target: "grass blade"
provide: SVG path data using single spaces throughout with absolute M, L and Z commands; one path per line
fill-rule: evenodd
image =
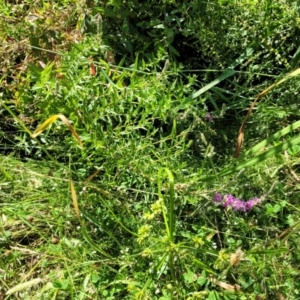
M 248 150 L 240 157 L 243 158 L 247 155 L 250 155 L 255 153 L 256 152 L 269 145 L 273 142 L 277 140 L 283 136 L 290 133 L 294 130 L 300 127 L 300 121 L 298 121 L 290 125 L 279 131 L 273 135 L 266 139 L 261 142 Z
M 206 85 L 196 92 L 192 94 L 191 98 L 194 99 L 196 98 L 213 87 L 221 82 L 227 78 L 234 75 L 236 72 L 234 70 L 230 69 L 231 70 L 227 70 L 218 77 L 218 78 Z
M 84 238 L 89 245 L 90 243 L 90 246 L 98 252 L 102 254 L 104 256 L 108 258 L 112 258 L 112 256 L 108 254 L 103 250 L 95 243 L 94 242 L 88 233 L 86 229 L 84 224 L 82 224 L 82 228 L 81 231 Z
M 58 116 L 59 115 L 54 115 L 50 117 L 39 126 L 38 127 L 34 132 L 32 135 L 33 138 L 37 137 L 40 134 L 45 130 L 53 123 L 57 120 Z
M 50 117 L 39 126 L 38 127 L 34 132 L 32 135 L 33 138 L 37 137 L 39 135 L 45 130 L 53 123 L 59 118 L 70 130 L 82 148 L 83 146 L 82 142 L 81 140 L 73 127 L 70 122 L 65 116 L 61 114 L 57 114 Z
M 174 242 L 173 240 L 174 234 L 174 199 L 175 195 L 174 188 L 174 178 L 170 170 L 166 168 L 161 168 L 158 173 L 158 194 L 160 199 L 163 199 L 162 194 L 162 185 L 161 181 L 163 172 L 166 172 L 169 182 L 169 196 L 170 196 L 168 208 L 168 217 L 166 216 L 164 208 L 163 210 L 163 214 L 166 228 L 167 234 L 171 241 Z
M 282 143 L 272 148 L 271 148 L 265 152 L 250 159 L 242 163 L 240 163 L 236 166 L 227 168 L 216 175 L 206 177 L 201 180 L 203 181 L 209 181 L 214 179 L 218 177 L 219 178 L 232 175 L 236 173 L 245 168 L 247 168 L 259 163 L 280 153 L 296 144 L 300 143 L 300 135 L 297 135 L 289 140 Z
M 253 102 L 248 110 L 248 111 L 245 117 L 239 130 L 237 141 L 237 143 L 234 155 L 235 158 L 238 158 L 240 154 L 242 145 L 244 138 L 245 126 L 248 119 L 251 114 L 254 107 L 256 103 L 272 89 L 277 86 L 283 83 L 289 79 L 299 75 L 300 73 L 300 68 L 298 68 L 298 69 L 292 72 L 287 75 L 282 79 L 276 83 L 270 86 L 261 93 L 258 96 Z
M 79 209 L 77 198 L 76 192 L 74 186 L 72 179 L 70 178 L 69 180 L 70 184 L 71 194 L 73 202 L 75 213 L 79 221 L 80 223 L 81 221 Z

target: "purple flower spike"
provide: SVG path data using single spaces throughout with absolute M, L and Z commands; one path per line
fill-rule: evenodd
M 247 201 L 240 200 L 239 198 L 236 198 L 230 194 L 223 197 L 222 196 L 220 193 L 216 193 L 214 197 L 214 201 L 218 203 L 221 203 L 222 206 L 226 208 L 227 207 L 231 207 L 236 211 L 241 211 L 245 212 L 252 209 L 253 207 L 262 201 L 261 199 L 256 197 Z

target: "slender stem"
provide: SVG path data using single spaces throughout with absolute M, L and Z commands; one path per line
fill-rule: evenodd
M 163 199 L 161 191 L 162 187 L 161 179 L 162 179 L 163 172 L 166 172 L 168 177 L 169 183 L 169 195 L 170 197 L 169 201 L 169 205 L 165 205 L 168 207 L 167 217 L 166 215 L 163 208 L 163 212 L 165 224 L 168 236 L 170 240 L 170 243 L 174 243 L 174 232 L 175 226 L 174 221 L 174 200 L 175 196 L 174 187 L 174 178 L 170 170 L 166 168 L 161 168 L 158 173 L 158 194 L 160 199 Z

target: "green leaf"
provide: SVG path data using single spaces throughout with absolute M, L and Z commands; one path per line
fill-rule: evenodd
M 192 99 L 194 99 L 198 97 L 202 94 L 210 89 L 221 82 L 229 77 L 233 76 L 236 72 L 234 70 L 231 69 L 227 70 L 223 73 L 216 79 L 205 86 L 201 88 L 201 89 L 191 95 Z
M 205 264 L 201 261 L 195 258 L 193 259 L 193 263 L 194 263 L 199 266 L 199 267 L 207 272 L 212 274 L 217 275 L 216 273 Z
M 197 279 L 197 275 L 193 272 L 190 270 L 189 270 L 183 274 L 184 279 L 187 284 L 189 284 L 195 282 Z
M 180 56 L 179 52 L 171 45 L 169 45 L 169 51 L 173 54 L 178 57 Z
M 274 254 L 279 254 L 288 252 L 290 250 L 287 248 L 276 248 L 278 249 L 274 249 L 258 250 L 253 250 L 247 251 L 247 255 L 250 254 L 257 255 Z
M 219 300 L 220 298 L 217 292 L 213 291 L 212 291 L 209 293 L 208 300 Z

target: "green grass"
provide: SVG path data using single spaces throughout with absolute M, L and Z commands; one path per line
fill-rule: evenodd
M 0 299 L 202 299 L 217 300 L 298 299 L 300 291 L 299 280 L 299 176 L 299 117 L 297 33 L 299 29 L 299 9 L 296 2 L 280 1 L 273 3 L 266 0 L 254 5 L 254 1 L 242 1 L 238 4 L 231 1 L 199 2 L 196 8 L 190 3 L 150 2 L 143 7 L 135 1 L 99 3 L 95 1 L 25 2 L 21 6 L 8 1 L 0 5 L 1 53 L 4 59 L 0 63 L 1 138 L 0 161 Z M 237 197 L 246 201 L 258 196 L 260 203 L 245 213 L 213 202 L 215 193 Z M 233 159 L 239 128 L 251 104 L 260 93 L 265 94 L 256 104 L 247 122 L 241 156 Z M 78 135 L 78 139 L 63 118 L 52 117 L 59 114 L 65 115 Z M 40 130 L 35 131 L 41 123 L 53 120 Z M 267 94 L 262 93 L 274 84 Z

